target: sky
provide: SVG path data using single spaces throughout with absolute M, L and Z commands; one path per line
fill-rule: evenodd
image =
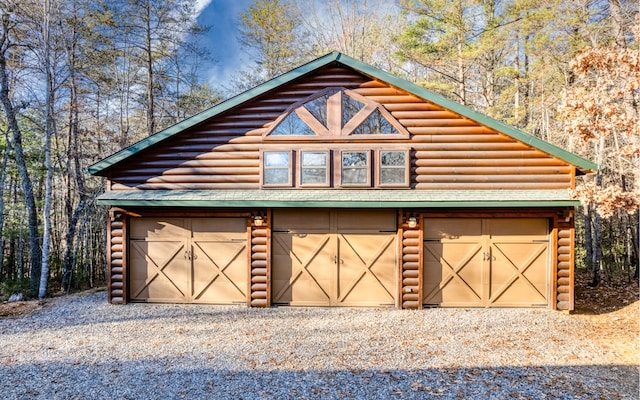
M 239 14 L 246 10 L 253 0 L 197 0 L 198 22 L 202 25 L 210 27 L 209 33 L 202 44 L 210 53 L 215 62 L 202 68 L 205 79 L 213 86 L 224 85 L 238 67 L 248 61 L 248 57 L 244 56 L 239 40 L 239 31 L 238 26 Z

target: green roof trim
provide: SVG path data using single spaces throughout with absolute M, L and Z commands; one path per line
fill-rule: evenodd
M 338 52 L 334 51 L 268 81 L 254 88 L 235 96 L 212 107 L 181 122 L 142 140 L 88 167 L 89 174 L 95 175 L 136 154 L 183 131 L 214 117 L 258 96 L 262 95 L 300 77 L 308 74 L 333 62 L 338 62 L 370 77 L 383 81 L 433 103 L 527 144 L 576 166 L 583 171 L 596 171 L 599 167 L 594 163 L 497 120 L 475 111 L 461 104 L 446 98 L 436 93 Z
M 159 190 L 137 191 L 109 191 L 98 197 L 97 204 L 102 205 L 129 207 L 163 206 L 168 207 L 189 207 L 250 208 L 263 207 L 282 208 L 286 207 L 309 208 L 392 208 L 425 207 L 435 208 L 488 207 L 554 207 L 577 206 L 579 202 L 571 198 L 568 190 L 474 190 L 470 191 L 458 190 L 438 190 L 434 191 L 416 190 L 304 190 L 284 189 L 282 190 L 221 190 L 217 191 L 199 190 Z

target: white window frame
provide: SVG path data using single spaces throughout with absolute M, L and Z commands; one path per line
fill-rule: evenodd
M 261 186 L 266 187 L 293 187 L 293 172 L 295 168 L 294 163 L 293 150 L 285 150 L 271 149 L 261 151 L 260 155 L 261 175 L 260 173 L 261 181 Z M 288 178 L 287 182 L 283 182 L 269 183 L 265 182 L 266 174 L 268 170 L 282 169 L 286 168 L 281 166 L 273 167 L 269 167 L 265 164 L 266 158 L 268 153 L 284 153 L 288 154 L 289 161 L 287 169 L 288 169 Z
M 342 149 L 337 151 L 338 157 L 336 157 L 336 162 L 338 166 L 337 171 L 337 177 L 336 182 L 338 182 L 339 187 L 350 188 L 370 188 L 372 185 L 372 151 L 364 149 Z M 345 183 L 343 177 L 343 173 L 345 168 L 343 165 L 343 153 L 365 153 L 367 156 L 367 164 L 365 167 L 361 167 L 362 169 L 366 169 L 367 178 L 365 183 Z
M 297 171 L 297 181 L 298 187 L 306 188 L 311 187 L 321 187 L 326 188 L 331 187 L 331 173 L 330 175 L 332 159 L 332 154 L 331 150 L 320 150 L 306 149 L 304 150 L 298 150 L 296 153 L 298 170 Z M 325 183 L 303 183 L 304 171 L 306 169 L 314 169 L 318 167 L 311 166 L 305 167 L 303 163 L 303 157 L 304 153 L 314 153 L 325 154 L 326 160 L 325 167 Z
M 410 183 L 410 151 L 407 149 L 376 149 L 376 166 L 375 170 L 376 180 L 376 187 L 386 188 L 397 187 L 409 187 Z M 382 162 L 382 152 L 396 152 L 405 154 L 404 166 L 391 166 L 383 167 Z M 383 183 L 381 178 L 383 169 L 404 169 L 404 183 Z

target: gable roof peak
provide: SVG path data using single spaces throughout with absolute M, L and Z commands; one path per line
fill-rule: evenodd
M 107 170 L 134 155 L 144 150 L 218 115 L 279 87 L 309 74 L 335 62 L 352 69 L 362 74 L 384 82 L 425 100 L 429 101 L 464 117 L 486 126 L 556 157 L 576 166 L 584 173 L 597 170 L 597 165 L 583 158 L 488 116 L 475 111 L 470 108 L 408 81 L 397 77 L 377 68 L 337 51 L 332 51 L 255 87 L 232 97 L 214 106 L 125 148 L 88 167 L 88 171 L 93 175 L 106 175 Z

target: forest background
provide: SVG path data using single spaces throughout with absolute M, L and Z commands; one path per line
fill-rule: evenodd
M 581 180 L 574 195 L 583 202 L 577 216 L 577 267 L 590 270 L 592 286 L 604 279 L 623 276 L 630 282 L 638 279 L 640 180 L 640 37 L 639 2 L 622 0 L 377 0 L 256 0 L 239 16 L 240 40 L 250 62 L 238 66 L 234 76 L 223 82 L 206 82 L 200 69 L 211 61 L 210 50 L 200 44 L 209 27 L 197 24 L 194 0 L 0 0 L 0 238 L 0 298 L 20 292 L 32 297 L 102 285 L 105 280 L 106 211 L 94 201 L 105 189 L 105 180 L 87 175 L 86 167 L 116 151 L 230 97 L 326 53 L 336 50 L 434 91 L 597 163 L 602 168 Z

